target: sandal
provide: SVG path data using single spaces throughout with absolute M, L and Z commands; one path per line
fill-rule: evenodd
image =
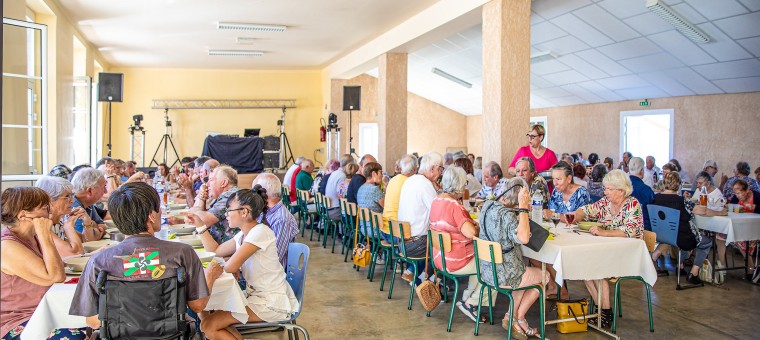
M 539 332 L 538 328 L 531 328 L 528 324 L 527 319 L 522 319 L 524 320 L 517 320 L 518 325 L 519 327 L 527 337 L 534 337 L 541 338 L 541 334 Z
M 512 339 L 523 340 L 527 340 L 528 336 L 519 324 L 519 321 L 513 318 L 512 321 L 512 329 L 511 333 Z M 506 318 L 502 320 L 502 326 L 503 328 L 508 330 L 508 322 L 510 322 Z
M 467 306 L 464 301 L 459 301 L 455 304 L 459 309 L 461 311 L 466 315 L 474 322 L 485 323 L 485 318 L 481 316 L 480 318 L 478 314 L 477 306 L 471 305 Z

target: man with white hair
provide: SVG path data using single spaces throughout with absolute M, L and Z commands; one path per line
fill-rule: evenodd
M 77 220 L 75 230 L 83 235 L 83 241 L 88 241 L 101 240 L 105 234 L 106 227 L 102 219 L 95 209 L 94 204 L 98 202 L 107 192 L 106 185 L 106 179 L 102 171 L 92 168 L 83 168 L 76 172 L 71 181 L 75 197 L 73 207 L 82 207 L 90 218 L 88 221 Z
M 357 194 L 360 187 L 366 182 L 366 178 L 363 174 L 363 170 L 365 165 L 371 162 L 377 162 L 374 156 L 369 154 L 365 154 L 360 160 L 359 164 L 359 168 L 356 174 L 354 174 L 349 183 L 348 187 L 346 191 L 346 198 L 348 202 L 353 203 L 357 203 Z
M 488 199 L 493 199 L 496 193 L 502 191 L 507 180 L 503 175 L 502 169 L 498 163 L 491 161 L 486 164 L 483 169 L 483 185 L 480 191 L 475 196 L 479 198 Z
M 312 173 L 314 169 L 314 162 L 309 159 L 305 159 L 301 164 L 301 169 L 296 176 L 294 182 L 295 186 L 291 187 L 290 194 L 291 202 L 295 201 L 297 190 L 304 190 L 309 191 L 313 184 L 314 180 L 312 176 Z
M 658 176 L 661 172 L 660 168 L 656 166 L 654 157 L 650 155 L 646 157 L 646 165 L 644 169 L 643 182 L 652 188 L 659 180 Z
M 641 204 L 645 230 L 651 231 L 651 228 L 648 216 L 647 205 L 653 202 L 654 198 L 654 193 L 651 187 L 646 184 L 642 179 L 644 176 L 644 161 L 639 157 L 632 157 L 628 162 L 629 175 L 633 189 L 631 196 L 635 197 L 639 202 Z
M 273 174 L 269 173 L 262 173 L 255 178 L 252 184 L 252 188 L 259 185 L 266 190 L 267 196 L 267 206 L 266 219 L 270 226 L 276 237 L 276 244 L 279 261 L 282 264 L 283 268 L 287 268 L 287 260 L 289 243 L 293 242 L 299 230 L 297 221 L 288 209 L 282 203 L 282 187 L 279 178 Z
M 232 195 L 239 190 L 238 186 L 238 179 L 236 170 L 226 165 L 220 165 L 214 169 L 209 176 L 208 184 L 208 193 L 201 192 L 198 199 L 195 204 L 190 210 L 201 218 L 204 224 L 209 227 L 209 231 L 216 242 L 221 244 L 234 237 L 238 230 L 229 228 L 229 224 L 226 217 L 227 207 L 227 202 Z M 208 196 L 215 197 L 208 205 L 207 203 Z
M 423 156 L 419 169 L 419 173 L 408 178 L 402 186 L 399 200 L 398 217 L 399 221 L 409 222 L 411 230 L 411 237 L 404 241 L 407 255 L 411 257 L 425 257 L 427 241 L 427 232 L 429 228 L 429 216 L 432 203 L 437 195 L 437 182 L 443 172 L 443 158 L 438 152 L 431 152 Z M 413 273 L 407 269 L 401 277 L 409 282 L 413 279 Z M 403 235 L 394 235 L 398 237 L 403 237 Z
M 302 156 L 298 156 L 295 160 L 294 164 L 290 166 L 286 172 L 286 174 L 284 175 L 282 183 L 285 185 L 289 185 L 291 182 L 292 178 L 296 175 L 298 171 L 296 171 L 301 169 L 301 164 L 305 159 L 306 158 Z
M 383 236 L 387 242 L 391 243 L 390 234 L 388 227 L 388 220 L 398 220 L 399 201 L 402 188 L 407 179 L 412 176 L 417 172 L 417 158 L 410 154 L 406 154 L 399 160 L 400 172 L 390 180 L 386 188 L 383 215 L 383 225 L 379 228 L 384 232 Z

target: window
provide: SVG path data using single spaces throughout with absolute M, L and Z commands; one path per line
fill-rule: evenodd
M 545 116 L 539 116 L 535 117 L 530 117 L 530 127 L 528 128 L 531 128 L 535 125 L 540 125 L 544 127 L 545 131 L 545 133 L 544 138 L 542 142 L 542 146 L 547 147 L 548 143 L 548 139 L 549 135 L 548 130 L 547 117 Z
M 672 158 L 673 142 L 673 129 L 674 109 L 661 109 L 659 110 L 650 110 L 622 111 L 620 115 L 620 134 L 621 138 L 620 145 L 620 154 L 626 151 L 631 152 L 634 156 L 644 158 L 649 155 L 653 156 L 660 165 L 664 164 Z
M 378 123 L 359 123 L 359 148 L 358 148 L 360 157 L 366 154 L 369 154 L 373 156 L 377 159 L 379 152 L 379 127 Z
M 4 63 L 2 97 L 2 173 L 4 182 L 15 180 L 33 180 L 37 175 L 45 173 L 49 167 L 47 163 L 47 102 L 47 26 L 31 22 L 35 18 L 27 17 L 26 21 L 3 18 L 3 59 Z

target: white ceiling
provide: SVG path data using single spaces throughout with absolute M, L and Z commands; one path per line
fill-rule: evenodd
M 646 9 L 644 0 L 535 0 L 532 5 L 531 52 L 550 51 L 558 54 L 559 58 L 531 65 L 531 107 L 536 108 L 663 97 L 760 91 L 760 0 L 664 0 L 669 6 L 710 36 L 712 42 L 697 45 L 689 40 L 667 23 Z M 482 33 L 479 25 L 409 53 L 408 89 L 412 92 L 467 115 L 481 114 L 482 108 Z M 472 88 L 468 89 L 432 73 L 433 66 L 473 84 Z M 377 76 L 377 70 L 373 68 L 368 74 Z
M 312 69 L 320 67 L 430 6 L 435 0 L 385 0 L 381 1 L 363 0 L 300 1 L 296 0 L 140 0 L 118 1 L 90 0 L 65 0 L 59 2 L 72 21 L 76 23 L 87 40 L 97 47 L 108 63 L 120 66 L 143 67 L 256 69 Z M 289 29 L 281 33 L 269 33 L 216 30 L 217 21 L 286 25 Z M 266 52 L 263 57 L 208 57 L 208 49 L 258 50 Z M 237 36 L 257 38 L 253 45 L 237 45 L 234 41 Z

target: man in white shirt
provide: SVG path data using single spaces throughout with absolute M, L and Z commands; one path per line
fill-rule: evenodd
M 331 199 L 331 206 L 328 210 L 328 214 L 332 220 L 339 221 L 340 219 L 340 200 L 338 193 L 339 186 L 346 180 L 346 174 L 344 169 L 347 164 L 355 162 L 352 156 L 348 154 L 343 154 L 340 159 L 340 168 L 332 173 L 328 178 L 325 190 L 325 195 Z
M 411 228 L 411 238 L 404 240 L 407 256 L 412 257 L 425 257 L 427 241 L 427 232 L 429 228 L 429 215 L 432 203 L 437 194 L 436 190 L 438 178 L 443 174 L 443 157 L 438 153 L 432 152 L 423 156 L 418 173 L 408 178 L 402 186 L 399 202 L 398 217 L 399 221 L 408 222 Z M 402 278 L 408 281 L 414 279 L 411 271 L 407 270 L 402 274 Z M 418 272 L 423 271 L 418 268 Z M 397 237 L 402 235 L 393 235 Z
M 298 156 L 300 157 L 297 157 L 293 165 L 290 166 L 287 171 L 283 178 L 283 182 L 282 180 L 283 185 L 287 185 L 289 186 L 291 182 L 291 180 L 296 170 L 296 169 L 300 167 L 300 165 L 305 158 L 302 156 Z M 293 190 L 293 188 L 290 189 Z
M 659 181 L 657 176 L 661 173 L 661 169 L 655 165 L 655 158 L 651 155 L 646 157 L 646 164 L 644 170 L 644 175 L 643 180 L 646 185 L 652 187 Z

